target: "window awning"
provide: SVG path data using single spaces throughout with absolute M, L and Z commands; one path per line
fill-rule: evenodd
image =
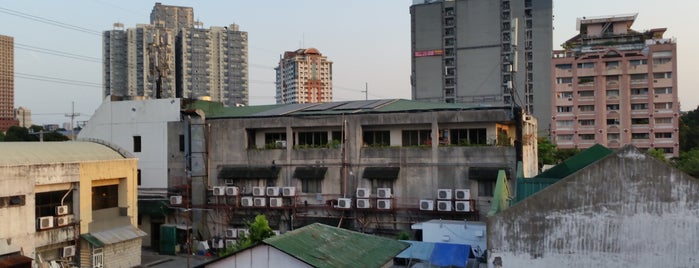
M 370 179 L 393 180 L 397 179 L 401 167 L 366 167 L 361 178 Z
M 246 166 L 238 166 L 232 167 L 222 167 L 218 174 L 218 179 L 246 180 L 247 179 L 277 179 L 280 169 L 275 166 L 258 166 L 254 167 Z
M 33 266 L 31 264 L 33 259 L 20 254 L 14 254 L 12 255 L 0 257 L 0 267 L 17 268 L 29 268 Z
M 119 227 L 105 230 L 97 232 L 93 232 L 81 235 L 81 236 L 91 244 L 97 247 L 102 247 L 106 244 L 107 245 L 119 243 L 125 241 L 136 239 L 147 235 L 145 232 L 131 225 L 127 225 Z
M 310 167 L 297 167 L 294 172 L 293 177 L 298 179 L 307 180 L 323 180 L 327 171 L 327 167 L 312 167 L 308 166 Z
M 87 234 L 83 234 L 79 235 L 89 243 L 95 247 L 104 247 L 104 243 L 103 243 L 89 233 L 85 233 Z

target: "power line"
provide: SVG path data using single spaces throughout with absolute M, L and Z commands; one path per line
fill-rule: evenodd
M 61 22 L 37 16 L 8 9 L 0 7 L 0 13 L 3 13 L 27 19 L 34 21 L 43 23 L 67 29 L 85 33 L 95 35 L 101 36 L 101 32 L 90 29 Z
M 97 63 L 102 63 L 102 59 L 100 58 L 93 57 L 76 54 L 54 50 L 38 47 L 18 43 L 14 43 L 15 47 L 21 49 L 42 53 L 69 58 L 85 61 Z
M 29 74 L 14 72 L 15 76 L 19 78 L 27 79 L 32 80 L 50 82 L 71 85 L 89 87 L 96 87 L 101 88 L 102 84 L 95 83 L 91 82 L 75 80 L 58 78 L 38 75 Z

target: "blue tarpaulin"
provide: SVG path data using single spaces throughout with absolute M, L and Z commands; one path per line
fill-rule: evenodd
M 457 244 L 435 243 L 432 253 L 429 260 L 431 265 L 440 266 L 462 267 L 466 266 L 471 248 L 469 245 Z

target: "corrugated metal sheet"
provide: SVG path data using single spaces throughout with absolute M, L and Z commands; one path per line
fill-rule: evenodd
M 566 177 L 612 153 L 612 150 L 598 144 L 596 144 L 591 147 L 567 159 L 561 163 L 546 171 L 534 177 L 536 178 L 558 178 L 558 179 Z
M 517 182 L 516 191 L 516 196 L 512 203 L 513 204 L 517 203 L 528 197 L 549 186 L 560 180 L 561 179 L 543 178 L 518 178 L 516 184 Z
M 105 244 L 113 244 L 121 242 L 139 238 L 147 235 L 145 232 L 135 227 L 130 225 L 114 228 L 98 232 L 89 233 L 100 241 Z
M 299 229 L 277 236 L 266 239 L 264 243 L 274 247 L 311 265 L 315 267 L 381 267 L 410 245 L 404 242 L 356 232 L 317 223 L 315 223 Z
M 115 150 L 104 145 L 92 142 L 68 141 L 70 142 L 4 142 L 0 143 L 0 165 L 8 166 L 15 165 L 51 164 L 60 163 L 70 163 L 124 159 L 125 157 Z

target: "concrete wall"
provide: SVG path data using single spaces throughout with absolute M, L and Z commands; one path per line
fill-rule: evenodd
M 104 259 L 104 267 L 135 267 L 141 265 L 141 239 L 133 239 L 110 245 L 106 245 L 103 249 Z
M 695 267 L 699 265 L 699 258 L 695 257 L 699 242 L 696 238 L 699 234 L 699 181 L 671 167 L 628 146 L 564 179 L 488 220 L 488 243 L 489 263 L 493 262 L 494 258 L 502 258 L 503 267 Z
M 216 267 L 227 268 L 248 268 L 267 267 L 271 268 L 278 267 L 287 267 L 300 268 L 313 267 L 273 247 L 266 245 L 260 245 L 237 253 L 224 259 L 208 265 L 205 267 L 218 268 Z

